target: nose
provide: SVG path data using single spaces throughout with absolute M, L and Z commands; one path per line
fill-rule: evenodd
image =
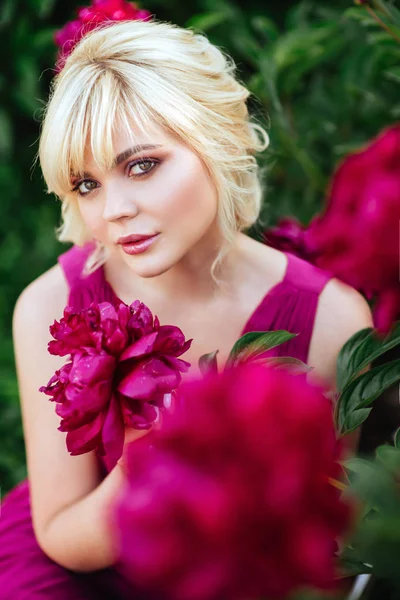
M 123 186 L 113 185 L 115 186 L 108 186 L 106 193 L 106 196 L 103 214 L 103 218 L 107 221 L 111 222 L 120 220 L 126 218 L 131 218 L 137 215 L 138 211 L 137 205 L 132 196 L 132 190 L 123 190 Z

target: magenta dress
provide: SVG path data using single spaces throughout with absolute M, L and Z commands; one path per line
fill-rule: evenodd
M 37 544 L 31 522 L 29 491 L 29 480 L 23 480 L 2 500 L 0 522 L 0 600 L 118 600 L 137 599 L 141 597 L 122 577 L 116 569 L 111 568 L 86 574 L 75 573 L 60 566 L 45 555 Z M 288 265 L 284 279 L 270 290 L 249 318 L 243 329 L 242 334 L 252 331 L 262 331 L 284 329 L 299 335 L 271 351 L 276 356 L 292 356 L 306 362 L 314 323 L 319 294 L 332 275 L 287 252 Z M 118 302 L 118 298 L 106 280 L 102 267 L 85 279 L 81 274 L 83 266 L 90 247 L 81 248 L 74 247 L 60 256 L 59 260 L 70 288 L 69 304 L 78 309 L 88 306 L 93 301 Z

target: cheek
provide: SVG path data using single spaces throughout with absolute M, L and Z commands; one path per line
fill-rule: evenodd
M 163 191 L 160 196 L 161 201 L 159 206 L 163 216 L 163 221 L 171 226 L 175 225 L 179 227 L 181 231 L 196 229 L 209 225 L 215 218 L 217 210 L 217 191 L 205 168 L 198 159 L 194 157 L 178 165 L 169 171 L 167 181 L 163 180 Z
M 78 200 L 77 202 L 81 217 L 87 229 L 89 229 L 99 240 L 104 241 L 100 239 L 104 237 L 105 229 L 105 222 L 103 218 L 103 212 L 102 208 L 99 203 L 86 201 L 87 200 L 82 201 Z

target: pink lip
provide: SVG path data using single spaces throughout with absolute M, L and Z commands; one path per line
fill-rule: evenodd
M 157 234 L 129 234 L 131 235 L 122 236 L 118 238 L 116 243 L 119 244 L 127 244 L 140 241 L 144 239 L 147 239 L 152 237 Z
M 156 234 L 150 237 L 136 236 L 127 236 L 124 238 L 119 238 L 124 240 L 123 242 L 119 242 L 124 252 L 129 255 L 133 255 L 141 253 L 147 250 L 158 237 L 161 234 Z M 132 238 L 136 238 L 141 238 L 137 241 L 132 241 Z M 131 241 L 125 241 L 129 239 Z

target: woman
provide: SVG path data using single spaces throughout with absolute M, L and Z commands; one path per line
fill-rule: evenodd
M 66 303 L 81 309 L 93 300 L 131 303 L 139 297 L 162 322 L 177 325 L 193 343 L 183 358 L 191 363 L 194 373 L 200 356 L 217 349 L 221 369 L 234 342 L 246 331 L 286 329 L 299 335 L 276 349 L 276 354 L 296 356 L 314 366 L 312 377 L 322 378 L 334 389 L 336 358 L 341 347 L 357 330 L 373 325 L 368 305 L 358 292 L 293 255 L 269 248 L 243 233 L 259 218 L 261 189 L 255 154 L 267 147 L 267 136 L 260 126 L 250 121 L 245 102 L 250 93 L 234 78 L 234 64 L 204 37 L 164 22 L 121 22 L 92 32 L 79 43 L 56 78 L 44 120 L 39 155 L 48 191 L 61 197 L 63 222 L 58 237 L 75 245 L 60 257 L 59 263 L 28 286 L 17 301 L 14 318 L 14 340 L 26 445 L 29 485 L 25 481 L 6 497 L 0 522 L 0 598 L 41 599 L 133 597 L 115 569 L 116 550 L 105 517 L 109 505 L 124 479 L 119 463 L 108 475 L 94 452 L 70 457 L 53 407 L 37 390 L 64 361 L 47 353 L 50 324 L 61 316 Z M 127 434 L 130 441 L 142 434 L 131 430 Z

